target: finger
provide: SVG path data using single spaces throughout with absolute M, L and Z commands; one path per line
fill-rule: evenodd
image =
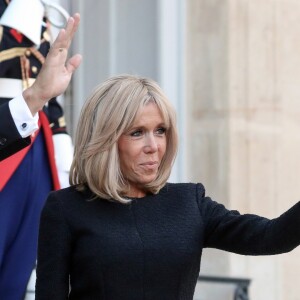
M 68 48 L 74 36 L 75 32 L 76 32 L 80 21 L 80 17 L 79 13 L 77 13 L 72 16 L 74 17 L 69 18 L 66 28 L 65 38 L 67 45 Z
M 51 46 L 50 51 L 53 49 L 64 48 L 65 46 L 65 38 L 66 34 L 65 29 L 61 29 L 58 35 L 54 41 Z
M 76 32 L 80 22 L 80 15 L 79 13 L 75 13 L 73 16 L 74 22 L 73 30 L 73 34 Z
M 65 29 L 61 29 L 57 37 L 53 43 L 51 47 L 49 52 L 54 55 L 57 54 L 57 51 L 61 52 L 61 49 L 65 49 L 68 50 L 69 48 L 74 35 L 78 27 L 80 21 L 80 17 L 79 13 L 77 13 L 73 15 L 75 16 L 69 18 Z
M 73 37 L 75 32 L 76 32 L 79 22 L 79 14 L 74 14 L 75 20 L 72 16 L 68 19 L 66 27 L 63 29 L 61 29 L 57 37 L 53 43 L 53 47 L 58 48 L 68 48 Z
M 77 54 L 75 55 L 68 60 L 66 64 L 66 68 L 69 73 L 73 73 L 79 66 L 82 60 L 82 56 L 79 54 Z
M 67 24 L 65 28 L 66 38 L 71 38 L 75 23 L 75 21 L 73 17 L 70 17 L 67 22 Z

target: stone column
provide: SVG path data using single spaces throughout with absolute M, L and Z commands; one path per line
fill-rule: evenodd
M 189 161 L 187 173 L 190 180 L 203 182 L 207 189 L 207 193 L 230 208 L 239 210 L 243 213 L 256 213 L 272 218 L 277 216 L 298 200 L 300 195 L 300 56 L 300 0 L 187 0 L 187 18 L 186 87 L 188 121 L 187 130 L 188 139 L 187 156 Z M 220 275 L 247 277 L 253 279 L 250 290 L 252 299 L 296 300 L 300 293 L 299 279 L 300 249 L 296 249 L 292 253 L 273 257 L 245 257 L 218 251 L 206 251 L 203 259 L 202 273 Z

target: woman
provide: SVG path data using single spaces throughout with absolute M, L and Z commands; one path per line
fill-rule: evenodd
M 126 75 L 110 78 L 95 89 L 84 105 L 78 125 L 75 144 L 75 153 L 71 171 L 71 187 L 50 194 L 41 216 L 38 257 L 36 299 L 107 299 L 112 300 L 171 299 L 192 299 L 199 271 L 202 248 L 209 247 L 246 255 L 269 255 L 290 251 L 300 244 L 300 202 L 278 218 L 271 220 L 254 215 L 241 215 L 236 211 L 230 211 L 205 195 L 204 187 L 200 184 L 171 184 L 167 182 L 177 150 L 177 135 L 174 110 L 159 86 L 153 80 Z

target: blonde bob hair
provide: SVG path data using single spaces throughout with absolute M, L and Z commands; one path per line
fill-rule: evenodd
M 175 111 L 167 98 L 157 83 L 150 79 L 137 77 L 130 75 L 120 75 L 107 80 L 100 85 L 96 87 L 85 103 L 82 109 L 77 128 L 75 139 L 75 143 L 74 156 L 70 172 L 70 185 L 77 185 L 77 190 L 83 190 L 87 186 L 97 196 L 104 199 L 126 203 L 131 200 L 126 198 L 126 194 L 129 190 L 129 185 L 126 180 L 126 174 L 121 173 L 118 149 L 118 141 L 121 135 L 130 129 L 140 109 L 148 103 L 153 102 L 157 105 L 162 115 L 166 128 L 167 148 L 159 168 L 157 177 L 152 182 L 145 185 L 143 190 L 147 193 L 156 194 L 165 184 L 170 175 L 171 169 L 176 155 L 178 139 L 177 135 Z

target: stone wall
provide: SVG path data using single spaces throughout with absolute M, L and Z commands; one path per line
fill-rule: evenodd
M 300 32 L 300 0 L 187 0 L 186 80 L 187 114 L 187 132 L 188 140 L 187 155 L 188 163 L 187 172 L 189 181 L 203 181 L 209 195 L 230 208 L 237 209 L 244 213 L 255 213 L 270 217 L 276 217 L 300 198 Z M 248 277 L 252 279 L 251 290 L 251 299 L 299 300 L 300 248 L 291 253 L 272 257 L 244 257 L 214 250 L 205 251 L 201 273 L 219 275 Z M 225 299 L 215 290 L 214 299 Z M 197 161 L 198 168 L 194 168 Z

